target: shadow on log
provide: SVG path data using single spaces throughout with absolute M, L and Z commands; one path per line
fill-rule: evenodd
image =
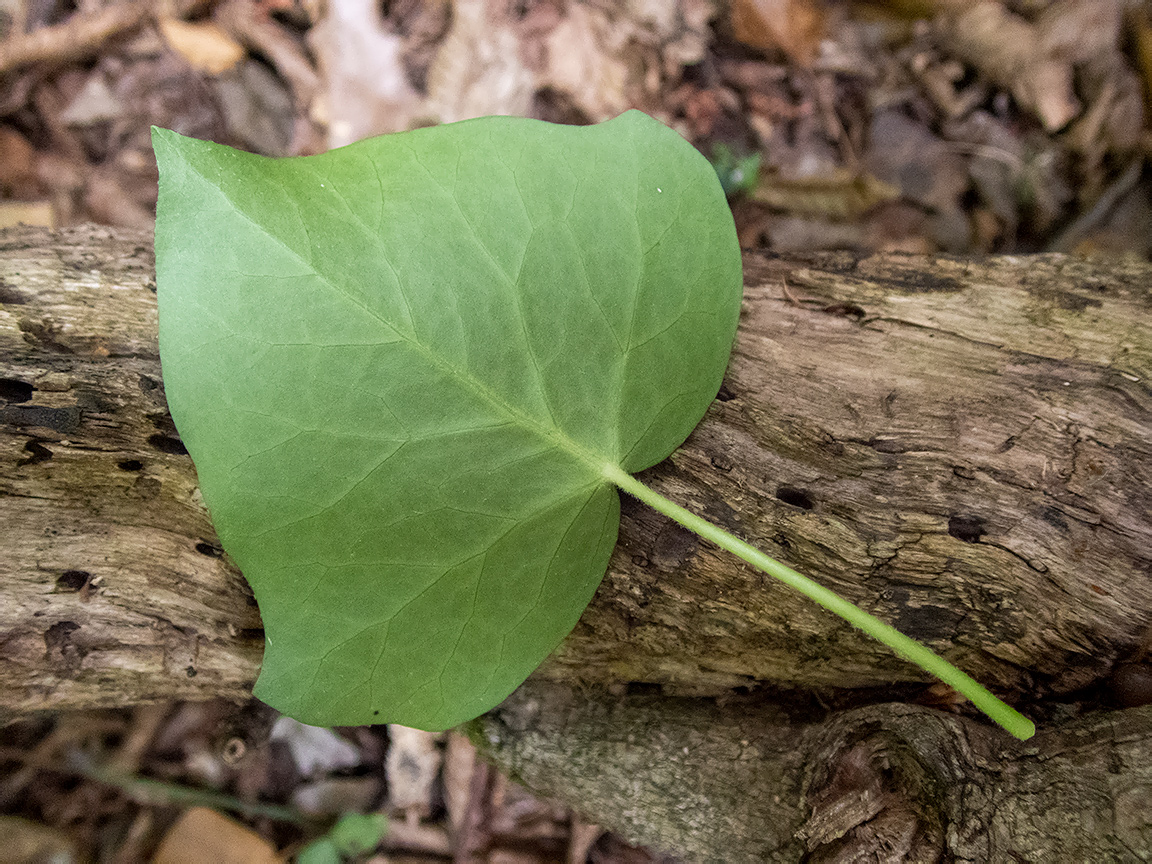
M 519 695 L 474 728 L 484 749 L 533 785 L 582 804 L 590 816 L 696 860 L 849 861 L 897 848 L 887 860 L 1150 860 L 1152 827 L 1136 801 L 1152 800 L 1147 769 L 1152 730 L 1147 709 L 1119 710 L 1149 701 L 1152 597 L 1152 267 L 1051 256 L 970 260 L 897 256 L 772 259 L 750 255 L 745 260 L 745 307 L 733 359 L 721 394 L 685 447 L 645 475 L 646 482 L 925 642 L 1036 719 L 1044 733 L 1023 746 L 980 722 L 912 705 L 868 704 L 898 698 L 962 710 L 910 666 L 841 621 L 628 499 L 609 574 L 576 629 Z M 3 716 L 169 699 L 246 698 L 259 666 L 263 632 L 249 590 L 222 552 L 198 496 L 194 471 L 167 413 L 158 359 L 150 236 L 88 227 L 53 233 L 30 228 L 0 233 L 0 708 Z M 689 758 L 705 737 L 718 747 L 708 760 L 731 770 L 705 792 L 701 774 L 677 774 L 676 789 L 660 785 L 658 770 Z M 654 802 L 635 806 L 576 781 L 575 764 L 592 780 L 660 792 L 671 828 Z M 623 773 L 578 760 L 568 738 L 584 727 L 582 748 L 630 767 Z M 806 693 L 806 716 L 783 713 L 794 700 L 771 687 Z M 746 795 L 752 777 L 775 784 Z M 810 713 L 821 700 L 838 710 Z

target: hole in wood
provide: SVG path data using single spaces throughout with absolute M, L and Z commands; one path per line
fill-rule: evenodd
M 91 578 L 91 574 L 87 571 L 76 569 L 70 569 L 64 571 L 56 580 L 56 588 L 62 591 L 75 592 L 82 590 L 85 585 L 88 584 Z
M 949 518 L 948 527 L 948 534 L 967 543 L 977 543 L 986 532 L 986 522 L 979 517 L 968 515 L 955 515 Z
M 780 486 L 776 492 L 777 499 L 787 504 L 806 510 L 812 510 L 814 507 L 814 502 L 810 495 L 804 490 L 795 487 L 787 486 Z
M 29 383 L 15 379 L 4 378 L 0 378 L 0 398 L 10 403 L 23 403 L 31 400 L 34 387 Z
M 195 546 L 195 550 L 199 553 L 208 557 L 219 558 L 223 552 L 222 548 L 213 544 L 204 541 L 200 541 Z
M 54 454 L 50 449 L 38 441 L 33 439 L 26 442 L 23 450 L 31 455 L 18 463 L 20 467 L 31 465 L 46 461 L 51 460 Z
M 154 434 L 148 437 L 149 444 L 159 451 L 172 455 L 186 455 L 188 452 L 180 440 L 171 436 L 160 434 Z

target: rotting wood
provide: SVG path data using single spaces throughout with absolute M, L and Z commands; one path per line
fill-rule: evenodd
M 553 682 L 529 682 L 499 708 L 467 726 L 480 752 L 537 793 L 556 796 L 633 841 L 675 852 L 681 860 L 714 864 L 850 864 L 854 862 L 974 862 L 996 864 L 1051 861 L 1114 864 L 1152 860 L 1152 707 L 1090 714 L 1043 729 L 1030 742 L 1017 742 L 996 727 L 911 704 L 880 704 L 849 711 L 802 714 L 762 701 L 735 699 L 718 705 L 715 700 L 633 695 L 618 698 L 578 691 Z
M 971 260 L 893 256 L 773 259 L 750 255 L 745 260 L 746 302 L 733 361 L 719 398 L 685 447 L 645 475 L 647 482 L 930 644 L 1041 721 L 1043 736 L 1017 747 L 993 727 L 916 706 L 871 706 L 821 717 L 782 715 L 754 691 L 790 685 L 828 695 L 925 679 L 841 621 L 627 500 L 619 543 L 603 585 L 575 631 L 516 698 L 482 722 L 488 753 L 534 785 L 580 803 L 583 792 L 540 743 L 539 729 L 567 710 L 565 736 L 613 708 L 643 705 L 651 714 L 616 718 L 636 760 L 632 783 L 696 745 L 676 712 L 707 713 L 713 739 L 762 773 L 781 771 L 774 804 L 758 804 L 791 832 L 778 848 L 832 862 L 904 837 L 909 849 L 996 861 L 989 848 L 1077 861 L 1074 846 L 1027 845 L 1080 799 L 1094 801 L 1101 861 L 1149 860 L 1152 826 L 1132 802 L 1148 799 L 1148 708 L 1080 717 L 1072 693 L 1132 702 L 1122 682 L 1147 679 L 1152 596 L 1152 268 L 1141 263 L 1085 261 L 1059 256 Z M 171 699 L 246 698 L 259 666 L 263 632 L 249 590 L 222 552 L 198 497 L 195 475 L 165 408 L 157 351 L 151 239 L 147 234 L 90 227 L 57 232 L 21 228 L 0 238 L 0 716 Z M 662 834 L 654 816 L 637 825 L 627 809 L 588 814 L 651 842 L 697 854 L 683 826 Z M 894 799 L 878 767 L 899 759 L 920 727 L 909 770 L 930 804 Z M 749 726 L 724 717 L 749 712 L 790 755 L 778 763 L 747 745 Z M 952 789 L 943 763 L 922 767 L 927 752 L 950 753 L 974 741 Z M 1063 759 L 1072 741 L 1113 779 Z M 992 791 L 998 776 L 1008 791 L 988 805 L 963 798 Z M 827 786 L 858 802 L 839 816 Z M 607 697 L 650 684 L 660 695 Z M 535 698 L 540 715 L 528 722 L 519 707 Z M 755 821 L 732 844 L 770 829 Z M 733 772 L 726 788 L 739 796 L 744 782 Z M 715 860 L 742 861 L 731 844 Z
M 972 261 L 897 257 L 772 260 L 747 258 L 746 299 L 736 350 L 722 393 L 688 444 L 645 477 L 652 485 L 935 647 L 1010 698 L 1029 702 L 1085 688 L 1140 651 L 1152 618 L 1152 322 L 1149 266 L 1052 257 Z M 194 471 L 166 412 L 159 369 L 150 238 L 145 234 L 91 228 L 50 233 L 36 228 L 7 232 L 0 247 L 0 380 L 0 515 L 6 553 L 0 563 L 0 624 L 3 634 L 0 708 L 8 713 L 247 693 L 259 665 L 259 619 L 244 582 L 223 556 L 197 493 Z M 580 683 L 649 682 L 682 695 L 721 694 L 763 681 L 801 686 L 866 687 L 925 678 L 878 643 L 638 504 L 626 499 L 620 541 L 604 584 L 579 626 L 537 676 Z

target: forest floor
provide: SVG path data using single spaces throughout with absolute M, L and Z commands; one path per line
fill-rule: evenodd
M 620 0 L 0 0 L 0 226 L 23 223 L 58 226 L 90 221 L 143 228 L 153 224 L 157 180 L 149 133 L 151 124 L 273 156 L 312 154 L 371 135 L 492 114 L 522 115 L 564 123 L 594 123 L 638 107 L 678 130 L 711 160 L 728 191 L 742 245 L 789 255 L 828 249 L 964 254 L 1058 251 L 1084 255 L 1152 256 L 1152 132 L 1148 122 L 1152 75 L 1152 3 L 1147 0 Z M 255 704 L 164 705 L 56 716 L 7 726 L 0 733 L 0 841 L 5 861 L 198 862 L 287 861 L 312 841 L 308 861 L 526 863 L 671 861 L 626 843 L 557 804 L 540 800 L 477 761 L 466 739 L 389 727 L 311 731 Z M 358 813 L 387 814 L 389 827 L 351 819 L 329 832 L 338 816 Z

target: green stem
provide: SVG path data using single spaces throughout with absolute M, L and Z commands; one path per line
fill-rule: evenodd
M 1032 722 L 996 697 L 975 680 L 921 644 L 810 579 L 784 565 L 726 531 L 666 499 L 614 465 L 604 467 L 604 476 L 625 492 L 640 500 L 699 535 L 734 554 L 755 567 L 790 586 L 891 648 L 899 655 L 921 667 L 971 700 L 975 706 L 1017 738 L 1025 741 L 1034 734 L 1035 728 Z

